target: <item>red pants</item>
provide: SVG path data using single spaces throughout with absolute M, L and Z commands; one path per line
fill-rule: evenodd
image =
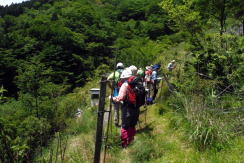
M 130 127 L 127 129 L 121 128 L 121 135 L 122 147 L 124 148 L 128 146 L 134 139 L 135 133 L 136 135 L 136 131 L 135 127 Z

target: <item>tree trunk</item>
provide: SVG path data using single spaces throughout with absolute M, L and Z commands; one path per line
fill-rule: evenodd
M 242 21 L 242 36 L 244 36 L 244 18 Z
M 37 113 L 37 118 L 41 119 L 40 118 L 39 115 L 38 102 L 37 97 L 35 97 L 35 105 Z
M 226 0 L 223 0 L 223 3 L 221 4 L 220 19 L 220 40 L 221 38 L 220 42 L 222 49 L 224 46 L 224 42 L 222 36 L 224 32 L 225 23 L 226 15 L 225 14 Z
M 220 28 L 221 26 L 220 32 L 220 36 L 222 36 L 224 31 L 225 21 L 226 17 L 225 12 L 225 1 L 227 0 L 223 0 L 223 2 L 221 6 L 220 21 Z

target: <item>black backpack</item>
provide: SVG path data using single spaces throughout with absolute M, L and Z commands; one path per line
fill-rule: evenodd
M 128 79 L 128 83 L 131 87 L 136 96 L 136 107 L 138 108 L 145 104 L 146 92 L 144 87 L 143 84 L 142 80 L 138 77 L 134 77 L 134 76 Z

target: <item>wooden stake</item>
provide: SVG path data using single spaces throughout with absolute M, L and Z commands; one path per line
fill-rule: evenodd
M 105 102 L 106 90 L 106 77 L 104 76 L 102 76 L 100 83 L 100 89 L 99 104 L 97 120 L 96 137 L 95 148 L 94 159 L 94 163 L 99 163 L 100 161 L 100 157 L 102 141 L 103 127 L 104 111 Z

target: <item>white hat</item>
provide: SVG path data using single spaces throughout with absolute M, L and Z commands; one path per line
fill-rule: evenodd
M 123 63 L 119 62 L 118 64 L 117 62 L 116 68 L 124 68 L 124 67 Z
M 176 61 L 174 60 L 170 61 L 173 63 Z
M 131 71 L 133 75 L 134 73 L 134 76 L 137 72 L 137 67 L 133 65 L 132 64 L 129 68 Z
M 132 71 L 128 68 L 126 68 L 122 73 L 120 77 L 121 79 L 128 78 L 131 76 L 132 76 Z
M 146 70 L 151 70 L 153 68 L 150 66 L 146 66 Z

